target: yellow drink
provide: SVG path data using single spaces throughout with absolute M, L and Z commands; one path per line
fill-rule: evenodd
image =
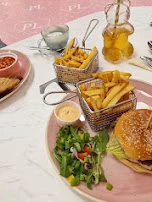
M 113 27 L 114 28 L 108 28 L 103 31 L 104 45 L 102 52 L 106 60 L 110 62 L 116 63 L 122 60 L 123 59 L 128 58 L 133 54 L 134 50 L 132 45 L 128 40 L 128 36 L 133 33 L 133 30 L 131 28 L 130 30 L 126 28 L 118 27 L 117 28 Z

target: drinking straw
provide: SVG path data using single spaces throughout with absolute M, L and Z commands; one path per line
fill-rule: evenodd
M 119 20 L 119 15 L 120 5 L 122 0 L 117 0 L 117 5 L 115 17 L 115 29 L 117 25 L 117 24 Z

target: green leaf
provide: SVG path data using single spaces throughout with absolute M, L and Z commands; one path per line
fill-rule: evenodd
M 57 147 L 55 147 L 52 152 L 54 156 L 59 163 L 61 163 L 62 159 L 61 155 L 59 153 L 58 154 Z
M 68 126 L 64 126 L 62 127 L 61 127 L 57 134 L 57 136 L 61 136 L 64 137 L 70 134 L 70 127 Z
M 88 188 L 91 189 L 92 189 L 92 188 L 93 174 L 92 169 L 90 169 L 88 175 L 87 176 L 86 183 Z
M 100 181 L 105 182 L 107 182 L 107 178 L 106 180 L 104 173 L 101 173 L 100 176 Z
M 61 156 L 62 156 L 62 159 L 60 167 L 60 175 L 64 176 L 65 177 L 69 177 L 71 174 L 68 168 L 68 165 L 72 164 L 72 159 L 71 154 L 66 154 L 68 153 L 63 152 Z
M 105 129 L 103 129 L 99 134 L 92 138 L 92 139 L 95 143 L 95 149 L 93 149 L 97 152 L 101 152 L 102 155 L 105 151 L 106 153 L 106 146 L 109 140 L 109 136 L 107 130 Z
M 62 150 L 64 150 L 65 146 L 65 142 L 64 138 L 60 137 L 56 140 L 56 146 Z
M 93 170 L 94 182 L 95 185 L 99 183 L 100 179 L 99 180 L 100 172 L 100 165 L 97 164 L 93 166 Z
M 77 134 L 73 128 L 74 127 L 70 126 L 70 130 L 71 134 L 74 138 L 79 139 L 78 135 Z

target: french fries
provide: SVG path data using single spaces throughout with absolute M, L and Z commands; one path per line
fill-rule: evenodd
M 129 83 L 124 87 L 126 88 L 123 88 L 119 93 L 118 92 L 114 98 L 113 96 L 113 99 L 109 102 L 107 106 L 109 107 L 117 103 L 124 95 L 128 95 L 128 92 L 132 91 L 135 87 Z
M 117 84 L 116 86 L 112 87 L 112 90 L 111 88 L 109 93 L 107 93 L 107 95 L 103 101 L 102 106 L 102 108 L 106 108 L 111 100 L 120 92 L 121 92 L 121 91 L 126 85 L 126 83 L 121 83 L 123 84 Z
M 95 55 L 97 51 L 97 48 L 94 46 L 87 58 L 86 58 L 82 64 L 81 63 L 80 69 L 85 69 L 88 65 L 91 60 L 92 60 Z
M 118 70 L 114 70 L 116 71 L 110 71 L 93 73 L 92 76 L 96 79 L 101 79 L 103 83 L 99 84 L 101 85 L 96 85 L 95 81 L 93 80 L 88 88 L 84 83 L 79 86 L 80 91 L 82 96 L 86 101 L 91 110 L 96 111 L 109 107 L 110 107 L 129 98 L 129 92 L 133 90 L 136 87 L 129 83 L 129 79 L 131 76 L 131 74 L 127 72 L 121 72 Z
M 68 55 L 68 54 L 74 45 L 75 39 L 76 38 L 73 38 L 68 45 L 64 53 L 64 56 Z
M 74 47 L 75 39 L 74 37 L 69 43 L 62 56 L 63 57 L 57 58 L 59 57 L 54 57 L 54 60 L 55 64 L 60 65 L 66 66 L 69 67 L 78 68 L 82 69 L 82 70 L 86 68 L 92 59 L 93 59 L 97 52 L 97 48 L 95 47 L 93 47 L 90 53 L 86 53 L 85 50 L 84 50 L 79 47 L 78 46 Z

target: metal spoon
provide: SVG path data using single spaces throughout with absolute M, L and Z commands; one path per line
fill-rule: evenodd
M 48 47 L 44 47 L 44 46 L 40 48 L 41 47 L 32 46 L 28 49 L 33 50 L 39 50 L 43 49 L 46 50 L 50 50 L 50 48 Z
M 52 55 L 53 56 L 58 56 L 59 58 L 60 54 L 64 51 L 64 49 L 56 50 L 52 50 L 48 47 L 43 46 L 45 47 L 37 47 L 33 46 L 29 48 L 31 49 L 29 50 L 37 50 L 42 54 L 48 56 Z

